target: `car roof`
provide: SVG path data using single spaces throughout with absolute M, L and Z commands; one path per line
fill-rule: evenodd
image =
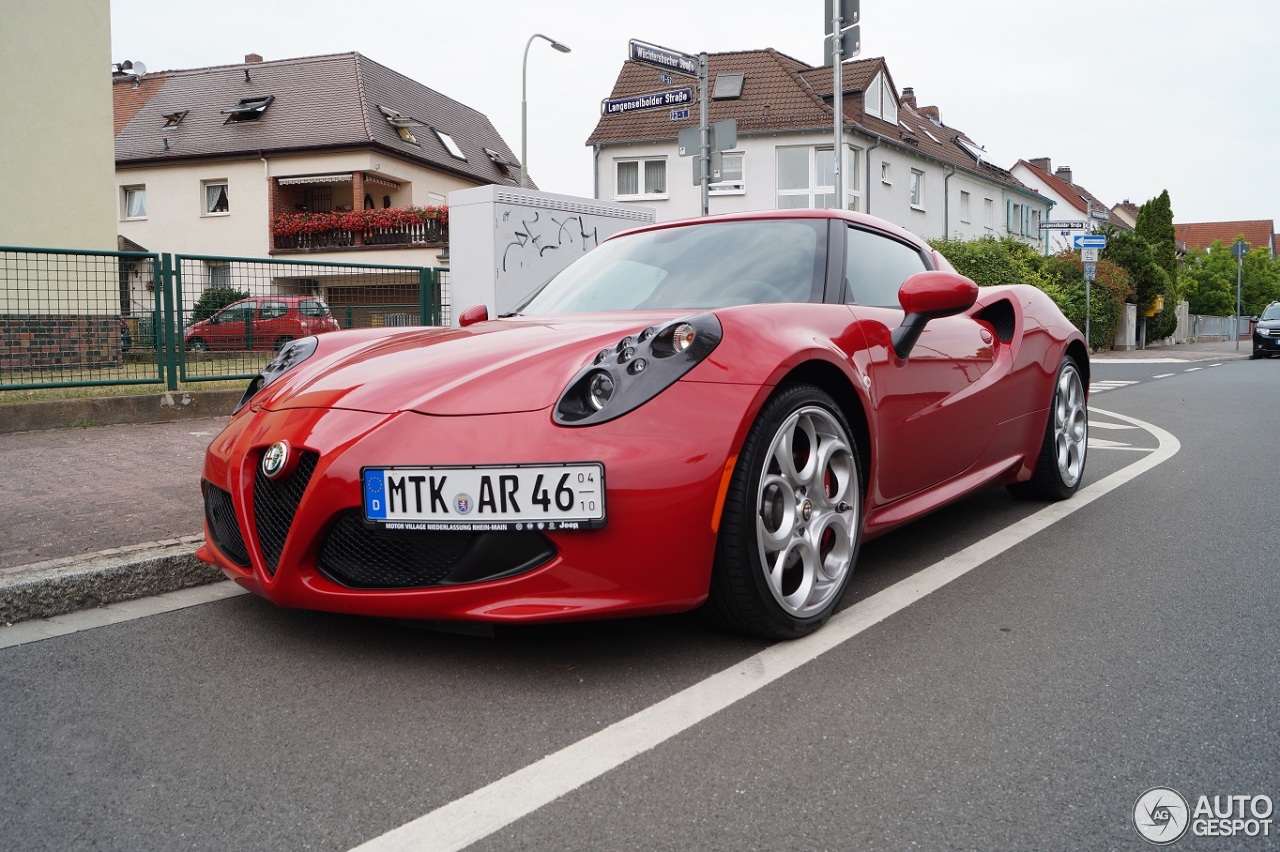
M 919 236 L 891 222 L 863 213 L 824 208 L 819 209 L 759 210 L 680 219 L 632 228 L 609 237 L 607 241 L 629 234 L 660 230 L 704 223 L 798 219 L 838 219 L 857 225 L 877 230 L 909 242 L 926 251 L 933 251 Z

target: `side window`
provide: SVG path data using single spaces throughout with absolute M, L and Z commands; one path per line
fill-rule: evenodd
M 889 307 L 899 307 L 898 291 L 902 283 L 913 274 L 927 269 L 923 257 L 915 248 L 878 234 L 849 227 L 847 231 L 846 266 L 846 277 L 848 284 L 847 298 L 852 304 Z
M 278 301 L 264 301 L 261 306 L 260 313 L 260 319 L 273 319 L 283 317 L 287 314 L 288 310 L 286 303 Z

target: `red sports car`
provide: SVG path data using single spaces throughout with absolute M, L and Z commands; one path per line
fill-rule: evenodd
M 1020 495 L 1051 500 L 1069 497 L 1080 484 L 1086 459 L 1088 358 L 1084 339 L 1046 295 L 1026 285 L 979 289 L 912 233 L 871 217 L 836 211 L 776 211 L 654 225 L 613 237 L 547 282 L 516 312 L 489 320 L 483 307 L 464 312 L 460 327 L 339 331 L 290 342 L 250 385 L 236 413 L 208 450 L 203 476 L 207 542 L 198 554 L 245 587 L 283 606 L 409 619 L 517 623 L 674 612 L 702 606 L 728 627 L 772 638 L 796 637 L 820 627 L 839 604 L 864 541 L 978 489 L 1006 485 Z

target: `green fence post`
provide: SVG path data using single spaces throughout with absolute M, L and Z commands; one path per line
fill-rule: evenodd
M 160 278 L 162 290 L 161 297 L 164 308 L 163 337 L 163 350 L 162 359 L 167 380 L 166 384 L 167 390 L 174 391 L 178 390 L 178 359 L 177 346 L 181 336 L 176 319 L 175 302 L 175 279 L 173 255 L 168 253 L 160 254 L 161 264 Z
M 419 270 L 419 280 L 418 284 L 419 296 L 419 325 L 433 325 L 438 324 L 434 319 L 432 309 L 432 296 L 434 277 L 432 270 L 423 266 Z

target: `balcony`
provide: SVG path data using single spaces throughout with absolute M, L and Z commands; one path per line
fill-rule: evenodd
M 444 206 L 429 206 L 324 212 L 301 212 L 277 214 L 272 221 L 272 252 L 332 252 L 336 250 L 360 250 L 382 247 L 415 248 L 440 248 L 448 244 L 448 208 Z

